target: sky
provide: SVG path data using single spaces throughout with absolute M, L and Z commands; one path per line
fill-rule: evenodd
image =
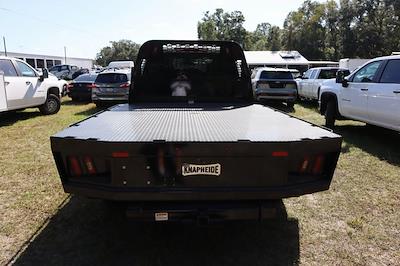
M 69 0 L 65 1 L 45 0 L 24 1 L 20 0 L 0 0 L 0 38 L 5 35 L 7 51 L 16 52 L 64 56 L 64 45 L 67 52 L 67 57 L 95 58 L 96 54 L 111 41 L 126 39 L 139 43 L 152 39 L 197 39 L 197 24 L 207 10 L 212 12 L 217 8 L 222 8 L 228 12 L 239 10 L 243 12 L 246 20 L 244 25 L 247 30 L 253 31 L 259 23 L 266 22 L 282 27 L 288 13 L 298 9 L 304 0 L 281 0 L 277 1 L 269 0 L 240 1 L 234 0 L 169 0 L 165 1 L 147 0 L 138 1 L 134 0 L 111 0 L 85 1 Z M 4 51 L 3 43 L 1 39 L 0 50 Z

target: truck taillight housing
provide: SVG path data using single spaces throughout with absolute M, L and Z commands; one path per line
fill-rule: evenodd
M 325 156 L 320 154 L 318 155 L 310 155 L 304 156 L 304 157 L 300 164 L 298 168 L 298 173 L 300 174 L 313 175 L 321 175 L 323 172 L 324 168 Z
M 99 87 L 95 84 L 93 83 L 91 84 L 87 84 L 86 87 L 92 89 Z
M 130 83 L 124 83 L 120 85 L 120 88 L 129 88 L 130 87 Z
M 73 177 L 78 177 L 82 175 L 82 170 L 78 157 L 74 156 L 68 156 L 67 158 L 67 162 L 69 174 Z
M 94 175 L 96 174 L 96 170 L 93 160 L 90 156 L 85 156 L 84 155 L 83 160 L 87 173 L 90 175 Z
M 81 157 L 77 156 L 68 156 L 67 159 L 67 164 L 68 172 L 71 177 L 76 177 L 87 176 L 96 175 L 97 173 L 95 164 L 93 158 L 89 156 L 85 156 Z

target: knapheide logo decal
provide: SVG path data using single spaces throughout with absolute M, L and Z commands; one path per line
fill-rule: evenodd
M 188 164 L 184 164 L 182 167 L 182 174 L 183 176 L 200 175 L 206 175 L 219 176 L 221 173 L 221 166 L 218 162 L 218 164 L 208 164 L 204 165 Z

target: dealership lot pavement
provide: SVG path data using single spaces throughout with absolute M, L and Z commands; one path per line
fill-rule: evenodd
M 69 196 L 63 193 L 50 150 L 49 136 L 71 124 L 97 111 L 94 104 L 74 104 L 68 100 L 64 100 L 60 113 L 52 116 L 42 116 L 34 109 L 12 114 L 1 114 L 0 119 L 0 219 L 0 265 L 11 261 L 18 264 L 98 264 L 177 265 L 181 264 L 210 265 L 233 264 L 237 265 L 296 264 L 400 264 L 400 258 L 400 176 L 400 134 L 391 131 L 366 126 L 362 123 L 345 121 L 338 122 L 337 132 L 345 138 L 341 155 L 331 188 L 326 192 L 284 200 L 289 219 L 285 221 L 231 223 L 200 227 L 195 225 L 159 224 L 140 224 L 126 221 L 119 210 L 113 208 L 101 201 Z M 294 109 L 287 109 L 283 106 L 275 106 L 298 117 L 323 125 L 323 119 L 312 104 L 297 104 Z

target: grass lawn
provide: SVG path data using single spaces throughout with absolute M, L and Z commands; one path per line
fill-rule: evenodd
M 261 223 L 252 222 L 223 224 L 204 228 L 193 225 L 153 224 L 140 224 L 127 221 L 100 201 L 68 196 L 63 192 L 51 154 L 49 136 L 71 124 L 97 111 L 94 104 L 74 104 L 65 98 L 60 113 L 52 116 L 42 116 L 35 108 L 13 114 L 0 114 L 0 266 L 12 260 L 15 264 L 84 264 L 189 265 L 219 265 L 223 264 L 244 265 L 292 264 L 339 265 L 400 265 L 400 134 L 383 129 L 366 127 L 363 123 L 346 121 L 338 123 L 337 132 L 344 137 L 342 151 L 330 191 L 283 200 L 290 218 L 285 222 L 272 221 Z M 312 104 L 297 104 L 291 114 L 322 125 L 323 119 Z

